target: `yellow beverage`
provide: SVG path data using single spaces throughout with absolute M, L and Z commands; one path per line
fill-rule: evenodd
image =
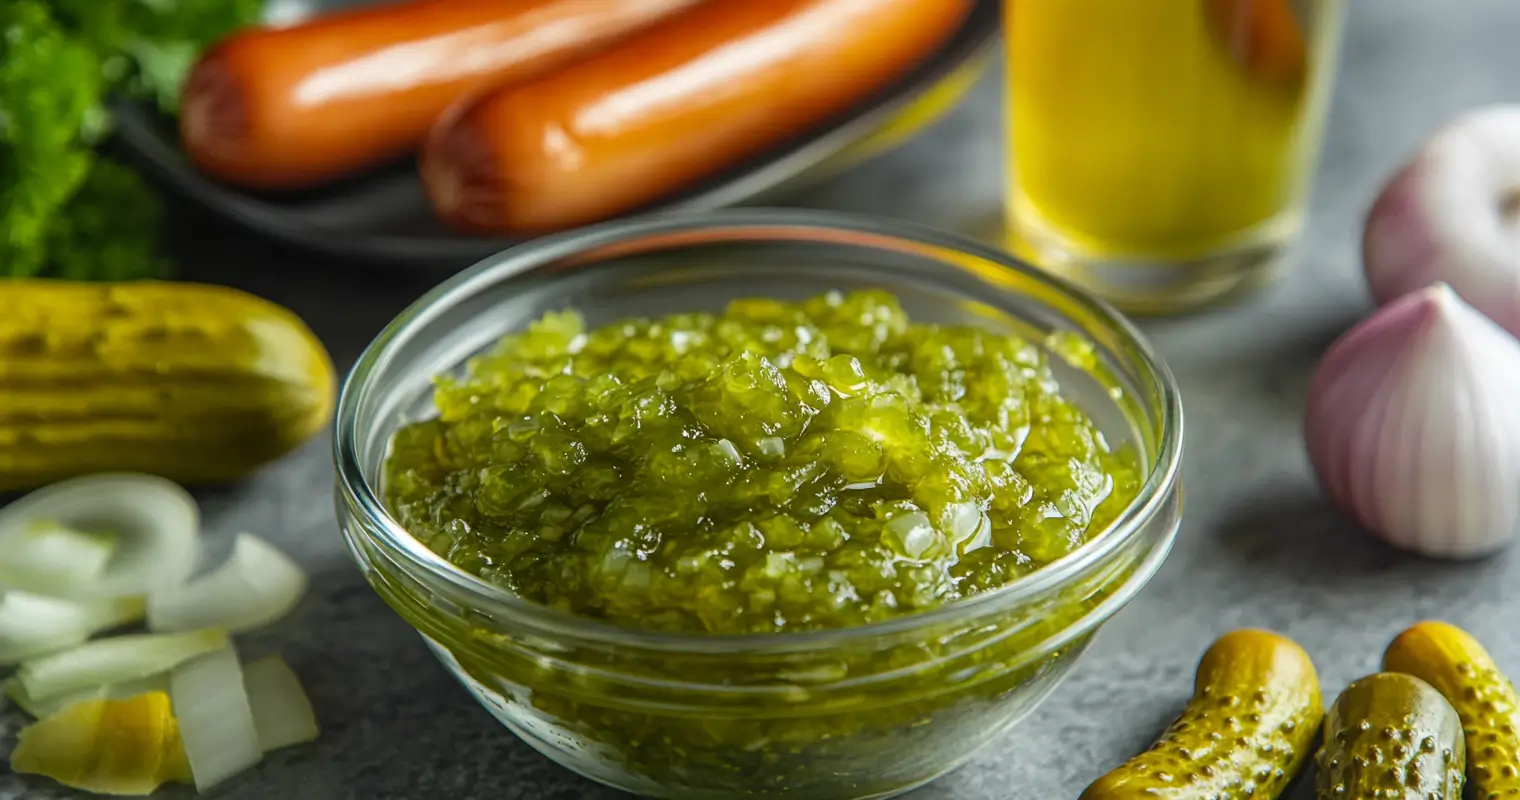
M 1074 257 L 1180 263 L 1297 234 L 1306 181 L 1318 143 L 1323 103 L 1331 73 L 1343 0 L 1008 0 L 1006 7 L 1011 142 L 1009 211 L 1014 229 L 1027 237 L 1049 240 Z

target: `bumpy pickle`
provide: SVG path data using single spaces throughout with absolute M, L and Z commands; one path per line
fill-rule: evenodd
M 1169 798 L 1173 800 L 1269 800 L 1281 796 L 1309 757 L 1324 712 L 1317 675 L 1309 656 L 1294 641 L 1270 631 L 1238 630 L 1221 637 L 1205 653 L 1196 673 L 1194 694 L 1181 715 L 1151 748 L 1101 777 L 1086 789 L 1079 800 L 1124 800 L 1144 798 Z
M 1448 701 L 1428 683 L 1409 675 L 1387 672 L 1368 676 L 1351 684 L 1337 699 L 1325 719 L 1322 745 L 1316 756 L 1317 771 L 1317 800 L 1461 800 L 1465 762 L 1465 748 L 1461 720 Z
M 889 293 L 828 294 L 799 303 L 762 299 L 735 301 L 721 314 L 694 313 L 622 321 L 587 332 L 574 312 L 551 313 L 470 362 L 463 376 L 440 379 L 434 395 L 439 417 L 407 426 L 396 434 L 384 477 L 388 504 L 405 528 L 453 563 L 528 599 L 585 616 L 648 629 L 716 633 L 759 633 L 848 627 L 921 611 L 1003 585 L 1073 551 L 1120 513 L 1137 493 L 1140 466 L 1131 450 L 1111 448 L 1080 408 L 1064 398 L 1040 346 L 1001 332 L 913 323 Z
M 1460 716 L 1466 734 L 1467 774 L 1471 796 L 1477 800 L 1497 800 L 1520 797 L 1520 735 L 1517 731 L 1517 714 L 1520 710 L 1515 688 L 1482 645 L 1464 630 L 1443 622 L 1426 620 L 1408 628 L 1391 642 L 1384 655 L 1384 670 L 1417 676 L 1441 692 Z

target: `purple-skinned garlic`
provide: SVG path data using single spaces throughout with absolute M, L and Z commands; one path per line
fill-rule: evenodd
M 1438 283 L 1395 299 L 1341 337 L 1326 353 L 1310 386 L 1304 432 L 1311 461 L 1324 491 L 1360 524 L 1399 548 L 1438 558 L 1470 558 L 1493 553 L 1511 542 L 1520 528 L 1520 342 L 1465 302 L 1446 284 Z
M 1520 105 L 1495 105 L 1465 113 L 1437 131 L 1383 189 L 1367 216 L 1362 245 L 1364 271 L 1373 296 L 1382 305 L 1438 281 L 1449 284 L 1459 296 L 1514 335 L 1520 336 Z

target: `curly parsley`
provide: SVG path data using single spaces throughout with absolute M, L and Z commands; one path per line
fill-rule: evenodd
M 158 253 L 160 203 L 149 187 L 129 169 L 100 158 L 93 148 L 110 128 L 102 100 L 111 92 L 154 102 L 168 114 L 176 110 L 180 87 L 196 55 L 215 38 L 258 17 L 262 0 L 5 0 L 0 3 L 0 277 L 48 275 L 78 279 L 113 280 L 163 275 L 168 265 Z

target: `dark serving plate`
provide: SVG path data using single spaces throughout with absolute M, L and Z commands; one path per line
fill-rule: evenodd
M 113 105 L 119 149 L 159 184 L 250 230 L 311 251 L 358 261 L 381 269 L 459 268 L 514 244 L 510 239 L 468 236 L 452 232 L 434 219 L 410 161 L 316 191 L 293 196 L 261 196 L 213 181 L 194 170 L 180 150 L 174 123 L 148 104 L 120 100 Z M 964 27 L 937 53 L 896 84 L 838 118 L 735 169 L 707 181 L 644 211 L 696 210 L 770 200 L 890 149 L 954 106 L 984 69 L 999 26 L 998 0 L 980 0 Z M 375 0 L 271 0 L 267 17 L 280 21 Z

